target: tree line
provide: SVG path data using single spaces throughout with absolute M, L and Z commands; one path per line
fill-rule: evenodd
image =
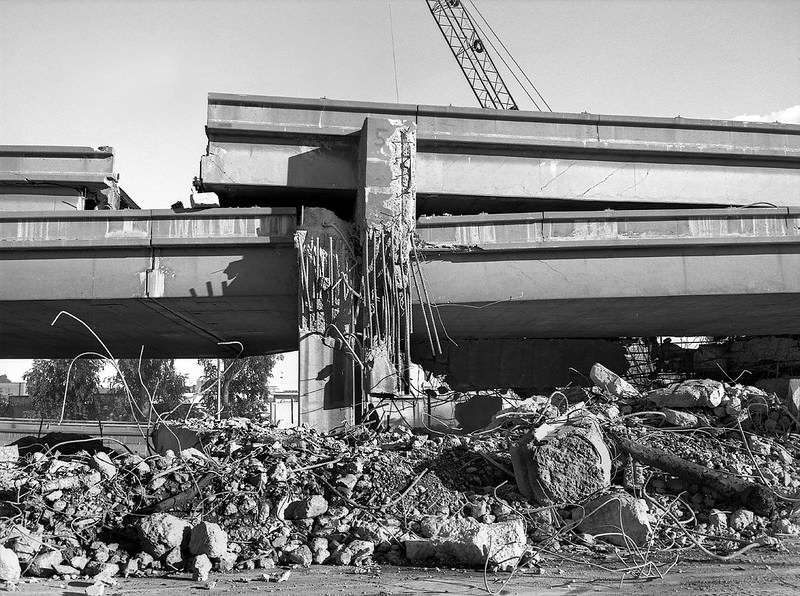
M 198 359 L 203 371 L 199 391 L 189 386 L 187 376 L 176 372 L 174 359 L 120 359 L 107 387 L 102 386 L 101 374 L 107 361 L 96 359 L 37 359 L 23 377 L 32 406 L 26 415 L 32 418 L 59 419 L 63 410 L 65 420 L 111 420 L 148 422 L 160 417 L 174 418 L 197 417 L 217 414 L 219 393 L 219 408 L 221 417 L 247 416 L 251 417 L 266 411 L 269 397 L 268 382 L 275 364 L 281 358 L 280 354 L 236 359 L 220 359 L 221 375 L 217 368 L 217 359 Z

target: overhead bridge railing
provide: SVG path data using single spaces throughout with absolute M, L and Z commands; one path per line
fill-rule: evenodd
M 487 214 L 463 216 L 427 216 L 418 218 L 416 232 L 424 251 L 478 250 L 487 251 L 542 249 L 565 249 L 679 246 L 800 243 L 800 207 L 782 208 L 745 208 L 717 209 L 562 212 L 545 212 L 510 214 Z
M 238 245 L 292 245 L 296 224 L 296 212 L 294 208 L 243 208 L 239 209 L 213 209 L 185 212 L 165 210 L 83 211 L 67 212 L 0 212 L 0 249 L 16 250 L 107 248 L 149 248 L 200 245 L 205 246 Z

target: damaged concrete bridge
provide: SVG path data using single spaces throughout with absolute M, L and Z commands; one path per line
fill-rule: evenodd
M 299 348 L 304 420 L 323 428 L 357 414 L 364 394 L 408 394 L 410 361 L 465 366 L 490 354 L 504 353 L 504 369 L 486 372 L 493 386 L 519 386 L 519 368 L 547 370 L 592 363 L 606 347 L 603 338 L 662 335 L 800 334 L 800 246 L 800 126 L 477 110 L 211 94 L 209 98 L 208 150 L 201 162 L 200 188 L 217 193 L 220 209 L 177 212 L 0 213 L 2 357 L 72 356 L 92 343 L 86 334 L 76 343 L 75 330 L 51 329 L 48 324 L 59 310 L 68 309 L 93 325 L 117 355 L 136 356 L 143 343 L 149 355 L 190 356 L 230 353 L 228 342 L 241 341 L 246 355 Z

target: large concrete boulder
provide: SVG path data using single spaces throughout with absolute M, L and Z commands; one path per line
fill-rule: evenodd
M 217 524 L 203 521 L 192 529 L 190 539 L 189 548 L 191 555 L 206 555 L 211 558 L 220 558 L 227 552 L 228 546 L 228 534 Z
M 191 527 L 190 523 L 167 513 L 156 513 L 141 520 L 137 527 L 141 549 L 156 558 L 160 558 L 177 548 L 179 549 L 188 543 Z
M 600 539 L 625 548 L 646 546 L 651 528 L 647 505 L 643 500 L 637 499 L 624 491 L 618 491 L 600 496 L 585 503 L 573 512 L 574 519 L 579 522 L 577 528 L 579 532 L 590 534 Z
M 525 496 L 544 506 L 560 503 L 579 503 L 590 495 L 610 486 L 611 478 L 611 455 L 603 439 L 597 421 L 587 413 L 578 412 L 573 419 L 545 424 L 523 437 L 511 450 L 512 462 L 519 491 Z
M 724 385 L 720 382 L 707 379 L 697 379 L 672 384 L 665 388 L 661 388 L 648 392 L 646 398 L 657 406 L 673 408 L 690 407 L 705 407 L 712 408 L 720 406 L 725 395 Z
M 483 567 L 488 560 L 488 564 L 503 569 L 510 569 L 517 565 L 526 550 L 526 537 L 525 526 L 522 520 L 518 519 L 488 524 L 479 522 L 473 518 L 447 518 L 437 516 L 425 519 L 423 533 L 429 534 L 428 544 L 420 548 L 413 548 L 420 545 L 418 541 L 407 542 L 406 549 L 408 558 L 426 556 L 433 552 L 438 560 L 444 564 L 455 564 L 471 567 Z

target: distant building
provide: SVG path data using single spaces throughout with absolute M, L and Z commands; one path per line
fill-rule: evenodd
M 32 399 L 27 394 L 27 382 L 0 382 L 0 416 L 5 417 L 13 417 L 20 418 L 31 417 L 31 412 L 33 409 Z
M 281 422 L 290 426 L 295 426 L 299 425 L 299 415 L 300 411 L 299 404 L 299 394 L 297 390 L 286 390 L 280 391 L 270 388 L 269 415 L 271 423 L 277 423 Z

